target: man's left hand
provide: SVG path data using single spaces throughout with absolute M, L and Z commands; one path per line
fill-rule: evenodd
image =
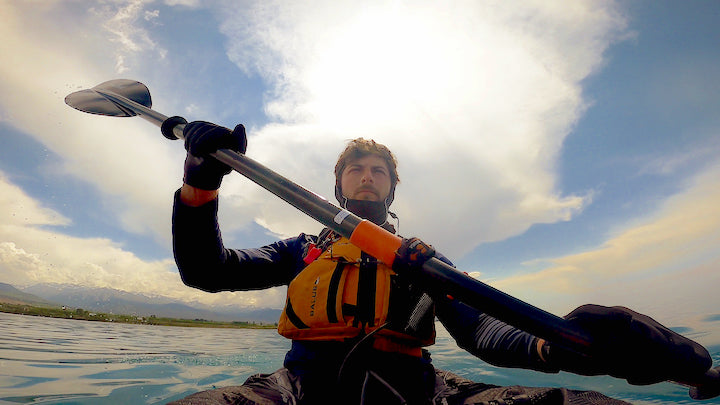
M 579 354 L 549 342 L 546 353 L 548 363 L 563 370 L 585 375 L 593 375 L 606 374 L 625 379 L 632 385 L 646 385 L 668 380 L 678 381 L 705 373 L 712 366 L 712 360 L 706 349 L 699 344 L 669 329 L 647 316 L 623 307 L 607 307 L 596 305 L 583 305 L 573 311 L 565 317 L 569 323 L 589 333 L 593 340 L 590 354 Z
M 397 250 L 395 259 L 393 263 L 393 270 L 399 272 L 419 270 L 425 262 L 435 256 L 435 249 L 418 238 L 414 237 L 412 238 L 404 238 L 401 245 Z

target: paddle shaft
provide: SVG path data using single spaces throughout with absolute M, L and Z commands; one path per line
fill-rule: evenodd
M 400 243 L 401 239 L 382 228 L 368 222 L 346 210 L 339 208 L 324 198 L 302 187 L 246 156 L 227 149 L 222 149 L 212 154 L 215 158 L 231 167 L 243 175 L 329 228 L 359 244 L 361 249 L 387 263 L 392 263 L 395 252 Z M 427 283 L 433 285 L 442 285 L 442 291 L 467 304 L 526 331 L 550 341 L 567 342 L 566 346 L 584 352 L 590 344 L 590 336 L 570 327 L 563 319 L 517 299 L 464 274 L 434 257 L 423 266 L 423 271 Z M 115 93 L 106 90 L 96 89 L 100 94 L 159 127 L 168 117 Z M 178 139 L 183 139 L 183 123 L 173 127 L 173 132 Z
M 571 326 L 563 319 L 502 292 L 465 274 L 436 258 L 432 258 L 424 264 L 420 275 L 423 283 L 468 305 L 516 327 L 546 340 L 560 344 L 581 353 L 587 353 L 592 343 L 591 338 L 587 333 Z M 360 249 L 391 265 L 402 239 L 380 227 L 344 209 L 338 207 L 322 197 L 302 187 L 246 156 L 231 150 L 219 149 L 212 156 L 334 231 L 347 238 Z M 168 117 L 111 91 L 97 88 L 93 89 L 121 107 L 130 111 L 159 127 Z M 682 381 L 681 384 L 693 387 L 720 384 L 720 375 L 716 369 L 711 369 L 693 381 Z M 183 132 L 184 124 L 178 124 L 173 129 L 173 134 L 179 139 L 184 139 Z

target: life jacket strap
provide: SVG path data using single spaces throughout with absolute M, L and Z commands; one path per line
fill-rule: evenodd
M 372 344 L 372 348 L 381 351 L 385 352 L 398 353 L 415 357 L 422 357 L 422 347 L 409 346 L 406 344 L 400 343 L 391 339 L 382 336 L 378 336 L 373 339 Z

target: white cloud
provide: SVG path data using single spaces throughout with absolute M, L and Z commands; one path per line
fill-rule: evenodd
M 120 226 L 129 232 L 153 236 L 167 246 L 170 238 L 170 218 L 173 191 L 181 184 L 183 151 L 179 145 L 163 141 L 157 130 L 142 120 L 109 118 L 80 113 L 64 104 L 63 99 L 70 92 L 91 87 L 108 79 L 107 72 L 113 72 L 114 48 L 100 45 L 103 41 L 88 43 L 87 39 L 101 27 L 91 18 L 78 20 L 76 24 L 55 25 L 38 23 L 44 17 L 29 5 L 0 3 L 3 22 L 0 26 L 0 53 L 13 56 L 12 62 L 0 64 L 0 109 L 7 123 L 40 142 L 59 158 L 57 166 L 43 168 L 58 177 L 69 176 L 93 185 L 103 199 L 104 207 L 87 207 L 115 219 Z M 186 287 L 181 282 L 172 259 L 145 261 L 115 242 L 104 238 L 80 238 L 66 235 L 62 226 L 70 223 L 68 219 L 31 198 L 1 175 L 0 181 L 0 274 L 4 282 L 22 285 L 44 282 L 66 283 L 98 287 L 111 287 L 132 292 L 161 295 L 184 300 L 250 306 L 281 306 L 284 300 L 282 292 L 277 289 L 261 292 L 209 294 Z M 156 52 L 151 43 L 140 42 L 139 53 Z M 25 27 L 32 25 L 38 29 L 28 31 Z
M 0 174 L 0 206 L 2 206 L 0 213 L 0 223 L 9 226 L 23 226 L 46 225 L 60 226 L 69 224 L 69 219 L 54 211 L 43 207 L 37 202 L 28 196 L 18 187 L 10 183 L 2 172 Z
M 164 3 L 170 6 L 183 6 L 193 8 L 199 7 L 202 3 L 202 0 L 164 0 Z
M 266 109 L 275 122 L 250 133 L 249 155 L 319 194 L 332 197 L 332 167 L 346 140 L 364 135 L 389 145 L 399 156 L 402 181 L 394 208 L 401 217 L 401 233 L 422 236 L 452 258 L 484 241 L 499 240 L 522 232 L 534 223 L 566 220 L 583 207 L 584 196 L 563 196 L 556 187 L 555 166 L 562 142 L 586 107 L 579 83 L 603 64 L 602 52 L 623 33 L 625 21 L 615 13 L 613 2 L 577 2 L 571 6 L 544 2 L 457 2 L 450 6 L 427 2 L 414 3 L 317 1 L 311 4 L 257 1 L 238 8 L 232 1 L 217 14 L 225 18 L 221 29 L 229 38 L 228 56 L 246 71 L 262 75 L 272 86 L 268 91 Z M 107 210 L 127 231 L 152 235 L 165 242 L 169 239 L 170 197 L 181 180 L 182 149 L 158 139 L 157 129 L 140 120 L 125 120 L 91 116 L 70 109 L 61 102 L 65 94 L 109 80 L 108 72 L 152 70 L 150 66 L 165 54 L 146 23 L 156 23 L 155 10 L 138 1 L 95 6 L 94 12 L 61 24 L 21 3 L 1 3 L 0 52 L 14 57 L 0 66 L 0 104 L 4 120 L 36 139 L 61 158 L 58 174 L 74 176 L 92 185 L 104 196 Z M 316 223 L 270 195 L 234 177 L 225 181 L 222 220 L 224 231 L 242 228 L 252 219 L 281 236 L 318 229 Z M 62 239 L 61 246 L 75 252 L 93 248 L 113 256 L 128 254 L 110 241 L 71 238 L 55 232 L 32 228 L 24 240 L 20 235 L 6 238 L 5 254 L 44 266 L 62 262 L 68 278 L 78 267 L 108 283 L 116 281 L 115 269 L 98 259 L 44 261 L 42 250 L 32 248 L 29 237 Z M 148 274 L 166 274 L 168 262 L 146 263 L 127 258 Z M 23 94 L 22 104 L 14 95 Z
M 665 154 L 658 156 L 651 156 L 640 160 L 641 167 L 638 174 L 641 175 L 661 175 L 665 176 L 675 174 L 687 167 L 693 167 L 704 162 L 711 161 L 717 156 L 720 149 L 720 141 L 715 140 L 716 128 L 706 129 L 699 129 L 693 128 L 694 133 L 701 133 L 701 137 L 703 138 L 702 145 L 693 145 L 686 147 L 675 148 L 670 154 Z
M 242 8 L 226 6 L 221 30 L 229 37 L 229 57 L 248 73 L 257 72 L 273 84 L 265 110 L 278 122 L 256 131 L 250 139 L 249 154 L 319 193 L 332 197 L 332 165 L 345 140 L 359 136 L 370 137 L 390 146 L 399 156 L 402 182 L 395 207 L 402 219 L 402 233 L 423 236 L 452 257 L 466 252 L 483 241 L 500 240 L 522 232 L 534 223 L 567 220 L 584 206 L 584 196 L 562 196 L 556 188 L 555 166 L 562 142 L 585 108 L 579 82 L 602 66 L 602 51 L 623 34 L 625 21 L 615 12 L 613 3 L 578 2 L 569 7 L 547 2 L 499 3 L 457 2 L 451 6 L 428 2 L 413 2 L 410 6 L 394 2 L 365 2 L 357 3 L 322 1 L 298 4 L 262 1 Z M 306 222 L 287 223 L 292 210 L 274 205 L 257 219 L 279 234 L 296 234 Z M 261 202 L 248 197 L 246 211 Z
M 451 7 L 416 1 L 412 6 L 383 2 L 344 2 L 320 1 L 308 4 L 262 1 L 239 7 L 229 3 L 219 14 L 225 19 L 220 29 L 229 36 L 228 56 L 249 72 L 261 73 L 269 83 L 267 111 L 278 121 L 250 133 L 249 155 L 319 194 L 332 197 L 332 167 L 346 140 L 359 136 L 371 137 L 389 145 L 399 156 L 402 181 L 394 208 L 401 217 L 401 233 L 422 236 L 452 258 L 466 252 L 483 241 L 500 240 L 522 232 L 534 223 L 567 220 L 584 206 L 585 196 L 562 196 L 555 183 L 555 163 L 563 140 L 585 108 L 579 83 L 602 64 L 602 51 L 622 33 L 624 21 L 613 12 L 612 3 L 585 2 L 568 8 L 546 3 L 456 3 Z M 140 120 L 114 120 L 77 113 L 62 104 L 62 97 L 70 91 L 91 86 L 108 79 L 106 72 L 162 57 L 162 50 L 144 24 L 143 16 L 155 14 L 141 0 L 94 7 L 94 17 L 73 25 L 63 38 L 83 38 L 76 46 L 57 36 L 57 25 L 27 36 L 22 28 L 32 11 L 5 5 L 8 17 L 3 25 L 3 54 L 14 54 L 13 64 L 3 64 L 0 86 L 5 94 L 27 94 L 27 101 L 21 105 L 6 97 L 0 100 L 13 125 L 41 141 L 64 159 L 62 171 L 96 185 L 127 230 L 169 238 L 169 196 L 180 181 L 182 150 L 158 140 L 156 130 Z M 282 236 L 316 228 L 316 223 L 264 192 L 230 179 L 223 191 L 226 207 Z M 108 47 L 106 41 L 90 42 L 90 34 L 102 27 L 120 47 Z M 222 226 L 229 231 L 247 225 L 240 219 Z M 53 71 L 38 61 L 53 60 Z M 38 110 L 51 119 L 37 120 Z
M 104 21 L 103 28 L 111 35 L 109 41 L 118 44 L 115 57 L 117 73 L 124 73 L 129 70 L 126 64 L 126 59 L 130 56 L 134 56 L 145 51 L 155 51 L 162 59 L 166 53 L 151 37 L 148 31 L 139 25 L 138 21 L 142 19 L 148 22 L 155 21 L 159 15 L 159 10 L 144 10 L 145 5 L 153 3 L 142 0 L 132 0 L 123 5 L 114 4 L 97 6 L 91 9 L 97 19 Z
M 187 287 L 182 283 L 172 259 L 149 261 L 142 260 L 113 241 L 103 238 L 79 238 L 64 234 L 62 226 L 67 224 L 67 220 L 52 210 L 46 208 L 28 196 L 16 186 L 10 183 L 0 173 L 0 281 L 20 286 L 42 283 L 57 283 L 116 289 L 133 293 L 168 297 L 190 302 L 199 302 L 205 304 L 233 304 L 246 307 L 262 306 L 281 307 L 284 301 L 283 291 L 279 289 L 261 292 L 207 294 Z
M 170 237 L 169 227 L 172 193 L 181 181 L 182 148 L 163 142 L 156 129 L 141 120 L 108 118 L 81 113 L 64 104 L 63 99 L 70 92 L 91 87 L 108 79 L 107 72 L 112 71 L 113 49 L 107 48 L 101 51 L 96 47 L 88 47 L 84 41 L 68 42 L 67 38 L 86 38 L 89 31 L 98 27 L 69 24 L 64 36 L 57 35 L 57 26 L 49 25 L 27 34 L 24 28 L 34 14 L 18 5 L 17 9 L 4 4 L 4 17 L 0 33 L 5 40 L 0 43 L 0 52 L 6 55 L 13 55 L 12 62 L 0 64 L 0 105 L 9 124 L 36 139 L 61 158 L 60 166 L 48 168 L 58 175 L 72 175 L 96 187 L 105 199 L 107 215 L 116 215 L 122 227 L 130 231 L 153 236 L 166 243 Z
M 156 20 L 159 16 L 159 10 L 154 10 L 150 11 L 146 11 L 144 12 L 144 16 L 143 18 L 147 21 L 152 21 Z

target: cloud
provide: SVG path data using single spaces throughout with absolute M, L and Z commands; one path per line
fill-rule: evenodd
M 45 225 L 60 226 L 69 224 L 69 219 L 54 211 L 41 206 L 39 203 L 28 196 L 18 187 L 10 183 L 2 172 L 0 174 L 0 205 L 3 209 L 0 212 L 0 222 L 6 226 L 26 226 Z
M 319 194 L 332 197 L 332 167 L 346 140 L 359 136 L 371 137 L 390 146 L 399 157 L 402 182 L 393 208 L 400 216 L 402 234 L 422 236 L 451 257 L 457 257 L 483 242 L 499 240 L 524 232 L 532 223 L 570 220 L 588 201 L 585 195 L 563 195 L 556 185 L 555 163 L 563 140 L 586 107 L 579 82 L 602 66 L 602 51 L 623 35 L 625 21 L 608 2 L 589 2 L 562 8 L 542 2 L 507 5 L 470 2 L 441 7 L 432 2 L 415 2 L 411 7 L 396 3 L 316 1 L 312 5 L 262 1 L 239 7 L 230 2 L 216 11 L 223 19 L 220 29 L 227 37 L 227 56 L 248 73 L 261 75 L 268 84 L 265 109 L 273 122 L 251 130 L 248 155 Z M 105 197 L 109 210 L 129 232 L 151 234 L 165 242 L 169 236 L 169 196 L 180 180 L 181 149 L 158 141 L 156 129 L 139 120 L 112 120 L 74 112 L 62 104 L 62 96 L 73 90 L 89 87 L 108 79 L 105 72 L 146 66 L 164 58 L 163 48 L 153 36 L 156 8 L 141 1 L 103 5 L 63 26 L 51 25 L 50 14 L 35 15 L 29 7 L 5 5 L 8 17 L 3 25 L 3 54 L 14 54 L 13 64 L 3 64 L 0 88 L 6 94 L 26 94 L 26 102 L 20 104 L 5 96 L 0 102 L 13 125 L 39 140 L 64 160 L 59 170 L 93 184 Z M 267 193 L 236 179 L 225 182 L 223 208 L 245 214 L 222 227 L 229 233 L 254 221 L 283 237 L 318 228 L 316 223 Z M 28 36 L 23 28 L 28 18 L 46 17 L 49 23 Z M 42 60 L 52 61 L 53 69 L 49 71 Z M 92 40 L 100 29 L 102 40 Z
M 187 288 L 181 281 L 172 259 L 145 261 L 111 240 L 104 238 L 80 238 L 63 234 L 63 226 L 68 224 L 68 220 L 29 197 L 21 189 L 10 183 L 0 172 L 0 266 L 0 281 L 20 286 L 42 283 L 56 283 L 111 288 L 133 293 L 174 298 L 188 302 L 198 302 L 211 305 L 224 305 L 233 304 L 244 307 L 281 307 L 284 301 L 283 289 L 277 289 L 261 292 L 207 294 L 200 291 Z
M 393 2 L 368 2 L 356 3 L 321 1 L 300 5 L 262 1 L 240 8 L 227 6 L 220 30 L 228 36 L 228 55 L 244 72 L 261 75 L 271 86 L 267 93 L 266 111 L 275 122 L 252 133 L 248 154 L 324 195 L 332 196 L 332 166 L 345 141 L 361 135 L 386 144 L 398 154 L 402 179 L 395 208 L 402 220 L 401 233 L 423 236 L 452 257 L 465 253 L 482 242 L 499 240 L 524 232 L 532 223 L 566 221 L 585 206 L 586 196 L 564 195 L 557 189 L 555 166 L 562 142 L 586 108 L 580 82 L 602 66 L 604 49 L 624 36 L 625 21 L 609 2 L 582 2 L 566 8 L 544 2 L 504 3 L 455 2 L 452 7 L 431 2 L 415 2 L 408 6 Z M 280 204 L 272 204 L 255 219 L 281 235 L 297 234 L 308 222 L 286 220 L 294 213 Z M 257 213 L 258 199 L 247 197 L 241 209 Z
M 141 120 L 107 118 L 78 112 L 64 104 L 63 99 L 70 92 L 91 87 L 108 79 L 107 72 L 113 72 L 117 47 L 109 47 L 104 40 L 95 41 L 102 28 L 106 9 L 72 17 L 57 26 L 56 13 L 61 12 L 51 5 L 38 9 L 31 5 L 0 3 L 2 16 L 0 52 L 13 58 L 0 66 L 0 109 L 4 121 L 40 142 L 58 158 L 42 169 L 58 178 L 67 177 L 81 180 L 96 190 L 105 206 L 88 208 L 100 211 L 127 232 L 154 236 L 164 246 L 169 246 L 172 194 L 181 183 L 184 150 L 177 144 L 164 143 L 156 129 Z M 3 175 L 0 179 L 0 274 L 4 281 L 19 285 L 49 282 L 113 288 L 150 295 L 161 295 L 192 302 L 234 304 L 242 306 L 282 306 L 284 297 L 281 289 L 259 292 L 210 294 L 188 288 L 182 284 L 172 259 L 145 261 L 108 238 L 81 238 L 68 235 L 64 226 L 70 224 L 70 220 L 27 195 Z M 119 14 L 130 13 L 116 21 L 114 35 L 123 39 L 121 52 L 150 58 L 158 56 L 157 46 L 141 32 L 130 27 L 144 14 L 140 9 L 121 9 Z M 38 28 L 28 32 L 27 25 Z
M 97 47 L 102 41 L 87 44 L 87 39 L 98 27 L 95 20 L 78 18 L 77 24 L 56 25 L 44 14 L 33 14 L 32 7 L 18 4 L 14 7 L 4 2 L 3 9 L 4 20 L 0 32 L 5 39 L 0 45 L 0 51 L 6 55 L 13 55 L 12 62 L 0 65 L 0 107 L 7 122 L 22 132 L 36 139 L 60 158 L 59 166 L 47 168 L 57 175 L 74 177 L 96 188 L 104 200 L 107 216 L 117 218 L 121 227 L 128 231 L 152 236 L 166 243 L 169 239 L 170 202 L 173 191 L 181 183 L 182 148 L 162 142 L 157 130 L 141 120 L 127 120 L 94 116 L 76 111 L 64 104 L 63 99 L 70 92 L 91 87 L 108 79 L 107 72 L 113 72 L 114 47 Z M 29 31 L 25 29 L 29 24 L 39 29 Z M 37 20 L 31 24 L 28 20 L 33 18 Z M 78 41 L 67 41 L 75 37 Z
M 170 6 L 183 6 L 193 8 L 199 7 L 203 1 L 199 0 L 164 0 L 164 3 Z
M 696 175 L 681 192 L 668 198 L 658 210 L 618 231 L 601 246 L 596 249 L 547 260 L 551 265 L 538 272 L 506 278 L 493 283 L 496 287 L 539 305 L 565 312 L 577 305 L 588 302 L 610 305 L 624 305 L 657 314 L 662 320 L 680 320 L 712 312 L 717 305 L 717 287 L 720 283 L 717 268 L 720 262 L 720 167 L 717 163 Z
M 502 3 L 457 2 L 450 7 L 432 2 L 414 2 L 412 7 L 393 2 L 347 2 L 319 1 L 309 4 L 258 1 L 239 6 L 229 1 L 214 11 L 224 19 L 220 28 L 227 38 L 227 55 L 248 74 L 259 76 L 268 84 L 265 109 L 272 122 L 251 130 L 248 155 L 321 195 L 332 196 L 332 167 L 346 140 L 359 136 L 374 138 L 390 146 L 399 157 L 402 181 L 394 207 L 401 218 L 401 233 L 422 236 L 452 258 L 485 241 L 499 240 L 521 233 L 534 223 L 569 220 L 588 202 L 585 195 L 563 195 L 556 185 L 555 165 L 563 141 L 587 106 L 582 96 L 581 81 L 602 67 L 604 50 L 625 35 L 625 21 L 610 2 L 584 2 L 565 7 L 544 2 Z M 97 5 L 88 12 L 69 13 L 59 20 L 52 4 L 40 8 L 22 3 L 0 3 L 2 15 L 0 53 L 14 56 L 0 66 L 0 107 L 3 118 L 20 131 L 33 137 L 59 157 L 59 166 L 50 168 L 59 175 L 76 178 L 92 186 L 103 199 L 105 213 L 128 232 L 149 235 L 166 244 L 170 236 L 170 196 L 181 180 L 182 149 L 158 139 L 157 129 L 140 120 L 109 119 L 76 112 L 63 104 L 64 95 L 109 80 L 108 73 L 141 73 L 154 78 L 157 64 L 165 58 L 165 47 L 153 34 L 162 17 L 154 3 L 131 2 Z M 5 229 L 5 254 L 41 269 L 36 274 L 64 274 L 98 274 L 99 283 L 115 283 L 121 269 L 105 265 L 102 258 L 45 260 L 41 249 L 32 247 L 29 236 L 62 241 L 56 245 L 74 252 L 92 248 L 142 269 L 154 283 L 166 275 L 170 261 L 146 263 L 106 239 L 80 239 L 24 224 Z M 221 220 L 227 234 L 256 222 L 280 237 L 315 230 L 318 225 L 266 192 L 233 175 L 224 182 Z M 198 6 L 196 2 L 182 2 L 182 6 Z M 48 272 L 62 266 L 63 272 Z M 162 73 L 171 78 L 176 71 Z
M 693 135 L 699 136 L 702 140 L 700 146 L 696 143 L 689 146 L 681 146 L 674 149 L 671 154 L 663 154 L 659 156 L 652 156 L 640 159 L 639 163 L 641 167 L 638 173 L 640 175 L 659 175 L 664 176 L 676 174 L 686 168 L 695 168 L 705 162 L 713 160 L 720 150 L 720 141 L 715 139 L 716 128 L 692 128 Z
M 139 18 L 152 23 L 159 15 L 159 10 L 145 10 L 144 6 L 149 2 L 141 0 L 132 0 L 116 9 L 117 4 L 95 6 L 89 10 L 99 20 L 104 20 L 103 27 L 111 36 L 109 40 L 113 43 L 118 44 L 115 57 L 117 73 L 126 73 L 129 69 L 126 64 L 126 58 L 135 56 L 146 51 L 155 51 L 160 58 L 164 57 L 167 51 L 159 46 L 151 37 L 148 31 L 137 24 Z

